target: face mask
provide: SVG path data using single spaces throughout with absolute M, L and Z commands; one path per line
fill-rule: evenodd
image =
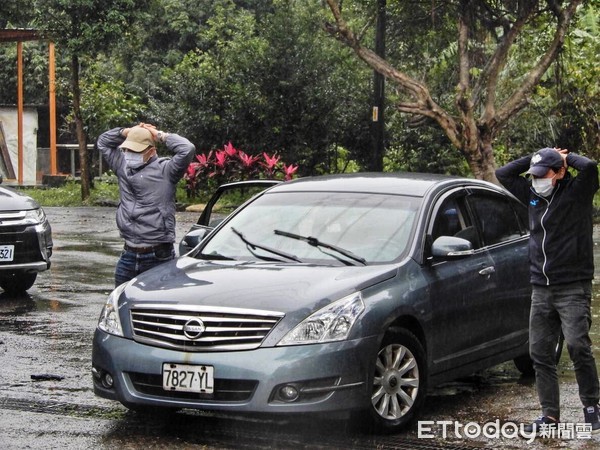
M 144 157 L 142 153 L 141 153 L 126 151 L 123 155 L 125 159 L 127 167 L 132 168 L 136 168 L 140 166 L 144 163 Z
M 554 177 L 550 178 L 532 178 L 532 187 L 537 194 L 544 197 L 548 196 L 552 192 L 554 187 L 553 182 Z

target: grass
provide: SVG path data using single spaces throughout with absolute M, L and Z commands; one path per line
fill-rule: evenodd
M 117 205 L 119 201 L 119 189 L 115 179 L 110 177 L 105 178 L 96 179 L 90 193 L 90 197 L 84 202 L 81 197 L 81 186 L 78 180 L 68 180 L 63 186 L 57 187 L 29 187 L 18 188 L 18 191 L 30 196 L 40 204 L 45 207 L 59 207 L 98 206 Z M 200 203 L 203 199 L 189 199 L 184 188 L 182 182 L 178 186 L 176 195 L 177 203 L 185 205 L 195 203 Z

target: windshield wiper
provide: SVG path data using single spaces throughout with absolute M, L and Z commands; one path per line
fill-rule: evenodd
M 367 266 L 367 261 L 363 258 L 346 249 L 334 245 L 319 241 L 317 238 L 310 236 L 304 236 L 275 229 L 274 234 L 306 242 L 310 245 L 319 248 L 324 248 L 332 250 L 352 260 L 360 263 Z M 352 264 L 336 256 L 321 250 L 324 253 L 346 264 Z
M 234 258 L 228 257 L 215 252 L 209 253 L 211 254 L 200 253 L 198 256 L 205 260 L 234 260 Z
M 262 245 L 256 244 L 246 239 L 244 235 L 233 227 L 230 228 L 235 234 L 239 236 L 241 240 L 245 243 L 249 251 L 255 256 L 262 259 L 267 259 L 257 254 L 253 251 L 257 249 L 263 250 L 268 252 L 282 257 L 291 260 L 298 262 L 302 262 L 298 257 L 276 249 Z

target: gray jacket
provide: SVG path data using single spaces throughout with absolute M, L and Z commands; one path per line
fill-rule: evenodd
M 120 202 L 117 210 L 116 221 L 121 235 L 128 244 L 139 246 L 152 246 L 161 243 L 175 243 L 175 197 L 177 183 L 183 176 L 195 153 L 195 147 L 189 140 L 176 134 L 169 133 L 166 140 L 166 147 L 175 155 L 171 158 L 152 157 L 142 168 L 133 170 L 126 167 L 126 162 L 119 148 L 125 139 L 121 134 L 122 127 L 104 132 L 98 139 L 97 144 L 109 166 L 117 175 L 120 192 Z

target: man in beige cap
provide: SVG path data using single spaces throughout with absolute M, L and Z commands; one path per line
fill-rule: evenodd
M 120 202 L 117 210 L 116 221 L 121 235 L 126 241 L 115 271 L 115 287 L 130 280 L 139 274 L 157 265 L 174 258 L 175 226 L 175 197 L 177 183 L 183 176 L 195 153 L 195 147 L 189 140 L 176 134 L 159 131 L 152 125 L 143 123 L 130 128 L 116 128 L 105 132 L 99 138 L 97 144 L 109 166 L 115 173 L 118 179 L 120 194 Z M 174 154 L 172 158 L 158 157 L 156 151 L 157 142 L 165 144 L 166 148 Z

